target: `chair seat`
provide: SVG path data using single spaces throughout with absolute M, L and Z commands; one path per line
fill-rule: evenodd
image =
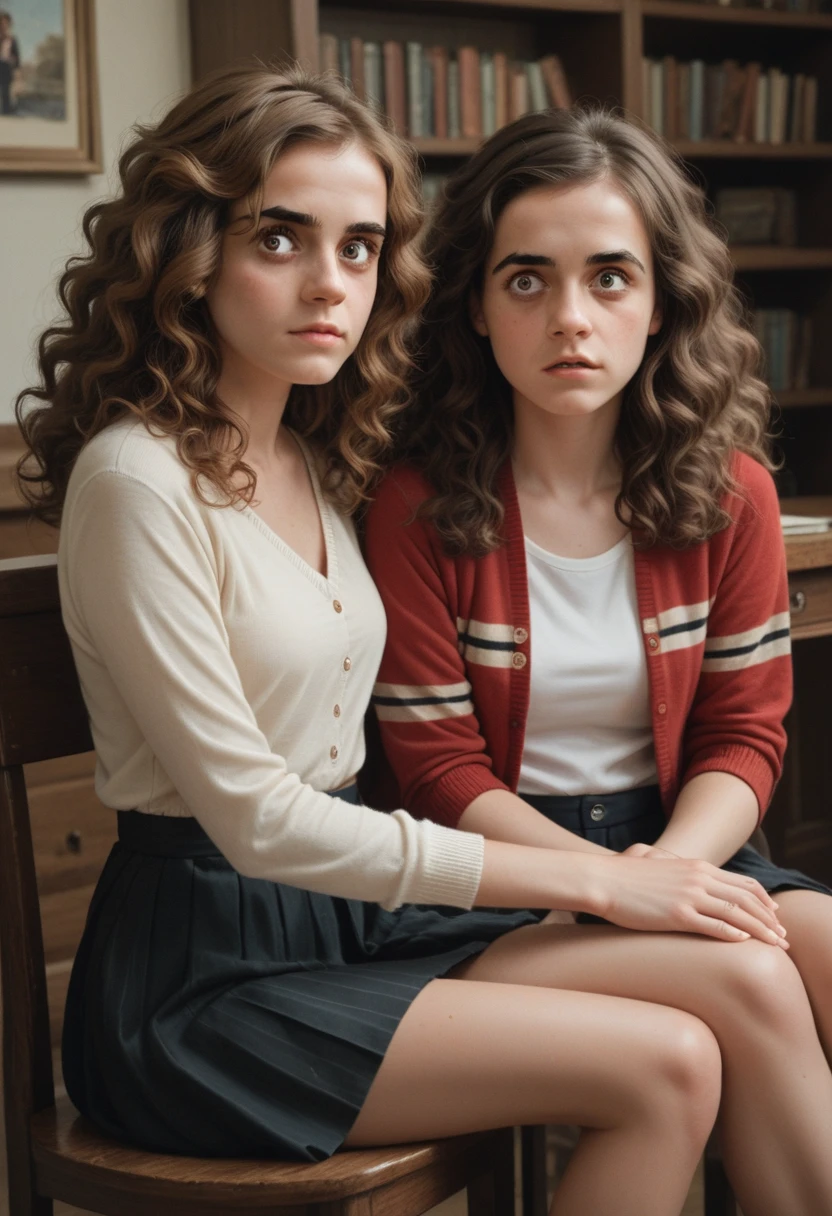
M 146 1211 L 148 1199 L 191 1205 L 206 1211 L 267 1208 L 282 1205 L 326 1202 L 376 1190 L 421 1171 L 446 1166 L 454 1174 L 454 1166 L 473 1153 L 487 1161 L 495 1132 L 379 1149 L 343 1151 L 318 1164 L 281 1163 L 270 1160 L 199 1158 L 152 1153 L 128 1147 L 100 1133 L 65 1100 L 34 1116 L 30 1124 L 38 1193 L 82 1206 L 97 1199 L 103 1205 L 92 1210 L 128 1213 L 133 1204 Z

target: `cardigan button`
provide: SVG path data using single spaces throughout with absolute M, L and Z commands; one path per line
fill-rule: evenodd
M 349 656 L 344 658 L 343 665 L 343 669 L 348 672 L 351 668 L 351 660 Z
M 661 701 L 657 706 L 657 711 L 659 715 L 665 715 L 667 711 L 667 704 Z
M 338 756 L 338 750 L 337 746 L 333 745 L 330 749 L 330 757 L 334 762 Z
M 336 599 L 333 602 L 333 607 L 336 613 L 341 613 L 343 610 L 341 602 Z
M 650 635 L 648 638 L 648 645 L 651 650 L 657 650 L 659 646 L 659 638 L 655 635 Z
M 512 666 L 516 669 L 521 669 L 526 666 L 527 660 L 525 654 L 519 652 L 515 652 L 512 656 Z
M 527 641 L 529 635 L 527 629 L 520 627 L 516 627 L 513 632 L 513 639 L 516 644 L 521 645 Z

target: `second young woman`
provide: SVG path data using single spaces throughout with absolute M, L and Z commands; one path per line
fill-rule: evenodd
M 423 330 L 422 377 L 401 465 L 386 478 L 367 521 L 367 556 L 388 613 L 388 641 L 374 698 L 385 747 L 407 806 L 416 814 L 504 841 L 578 852 L 621 851 L 647 859 L 695 857 L 757 879 L 778 898 L 792 952 L 762 958 L 764 999 L 751 1001 L 735 970 L 746 947 L 584 924 L 527 927 L 490 947 L 460 973 L 663 1003 L 697 1014 L 713 1029 L 723 1053 L 725 1155 L 744 1213 L 811 1212 L 817 1203 L 785 1162 L 802 1101 L 825 1101 L 831 1081 L 818 1037 L 832 1050 L 832 901 L 822 884 L 772 865 L 744 845 L 770 800 L 786 742 L 781 721 L 790 699 L 788 599 L 777 502 L 764 440 L 768 395 L 757 375 L 758 347 L 743 326 L 726 247 L 707 225 L 701 196 L 653 136 L 605 112 L 531 115 L 494 136 L 448 184 L 427 245 L 437 275 Z M 737 908 L 730 900 L 713 912 L 728 938 Z M 753 1043 L 759 1072 L 746 1086 Z M 808 1052 L 817 1063 L 810 1073 L 797 1062 Z

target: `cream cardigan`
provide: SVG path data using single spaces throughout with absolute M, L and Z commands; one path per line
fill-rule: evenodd
M 361 767 L 364 757 L 363 721 L 386 636 L 385 612 L 359 551 L 353 527 L 323 497 L 313 459 L 304 445 L 326 539 L 327 577 L 310 567 L 249 507 L 207 506 L 195 495 L 172 440 L 151 435 L 138 420 L 112 423 L 82 450 L 71 476 L 62 523 L 58 563 L 62 608 L 90 718 L 97 755 L 96 789 L 106 806 L 163 815 L 195 817 L 234 867 L 242 873 L 330 894 L 378 902 L 390 909 L 408 901 L 471 907 L 482 875 L 483 837 L 412 818 L 401 809 L 390 815 L 327 796 Z

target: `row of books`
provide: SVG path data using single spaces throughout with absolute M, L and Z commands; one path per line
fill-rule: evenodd
M 830 0 L 702 0 L 706 3 L 716 3 L 721 7 L 744 8 L 753 8 L 771 11 L 810 12 L 827 12 L 830 8 Z
M 643 84 L 647 118 L 655 130 L 669 139 L 710 140 L 727 139 L 737 141 L 778 144 L 811 142 L 815 140 L 818 97 L 818 78 L 801 73 L 789 76 L 776 67 L 766 69 L 756 61 L 741 67 L 738 61 L 729 59 L 717 64 L 706 64 L 701 58 L 685 64 L 668 55 L 660 60 L 645 58 L 643 62 Z
M 366 41 L 356 36 L 348 39 L 325 33 L 320 36 L 320 61 L 322 69 L 337 72 L 348 82 L 357 95 L 388 114 L 401 134 L 414 138 L 435 136 L 439 138 L 488 137 L 501 127 L 528 112 L 571 105 L 571 95 L 561 59 L 553 53 L 534 61 L 513 62 L 505 53 L 482 51 L 470 45 L 453 50 L 443 46 L 427 46 L 415 41 Z
M 753 317 L 754 332 L 763 349 L 765 360 L 765 373 L 767 381 L 774 392 L 807 388 L 809 383 L 809 369 L 812 333 L 811 318 L 801 315 L 790 309 L 762 308 L 755 310 Z
M 732 245 L 761 244 L 795 245 L 797 241 L 796 192 L 790 189 L 777 187 L 738 187 L 718 190 L 715 199 L 715 218 L 724 229 L 727 241 Z

